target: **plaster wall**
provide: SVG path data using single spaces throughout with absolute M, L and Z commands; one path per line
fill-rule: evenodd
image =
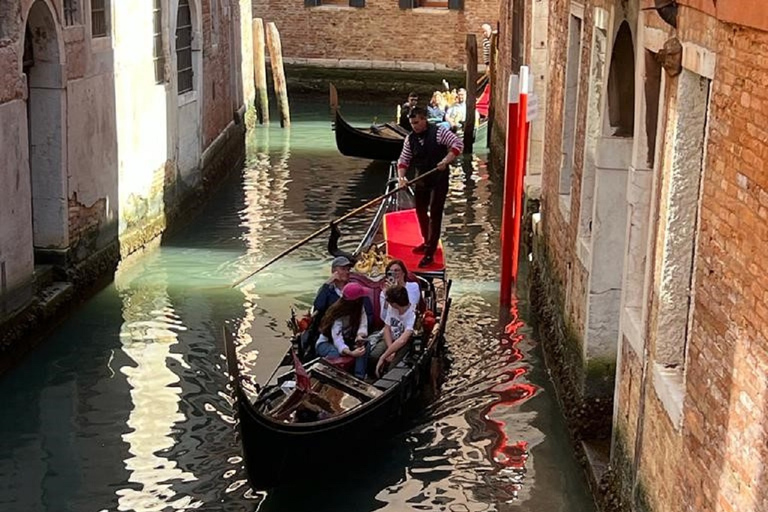
M 94 76 L 69 82 L 67 90 L 69 145 L 68 157 L 69 185 L 80 203 L 89 206 L 102 199 L 106 199 L 109 206 L 107 220 L 115 220 L 117 216 L 118 201 L 117 192 L 118 176 L 116 172 L 118 149 L 115 95 L 111 93 L 113 86 L 113 77 L 109 74 L 100 74 Z
M 31 183 L 29 174 L 26 112 L 26 104 L 22 99 L 0 104 L 0 184 L 0 261 L 0 301 L 0 308 L 8 312 L 16 308 L 28 299 L 30 295 L 13 297 L 8 295 L 7 292 L 20 288 L 30 279 L 33 267 L 32 232 L 30 228 L 32 223 L 31 198 Z
M 140 225 L 142 216 L 146 216 L 146 220 L 163 215 L 162 191 L 163 183 L 159 186 L 159 194 L 151 198 L 151 191 L 156 187 L 155 174 L 158 169 L 163 169 L 167 161 L 174 159 L 170 128 L 170 119 L 174 112 L 168 105 L 169 86 L 166 81 L 172 70 L 166 59 L 165 80 L 158 85 L 155 79 L 153 62 L 152 5 L 121 2 L 113 6 L 117 18 L 121 20 L 115 31 L 115 108 L 117 143 L 119 150 L 118 171 L 119 231 L 122 236 L 130 228 Z M 165 25 L 163 29 L 164 53 L 167 57 L 169 30 Z

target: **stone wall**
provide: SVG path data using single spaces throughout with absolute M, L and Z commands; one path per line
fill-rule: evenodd
M 244 156 L 244 100 L 253 96 L 250 21 L 240 19 L 243 12 L 250 18 L 251 0 L 242 0 L 234 6 L 196 0 L 190 1 L 192 22 L 193 91 L 177 94 L 176 12 L 161 11 L 161 37 L 157 43 L 152 3 L 112 2 L 108 35 L 92 38 L 86 12 L 78 11 L 66 25 L 60 0 L 13 0 L 10 8 L 0 8 L 4 17 L 0 29 L 0 69 L 6 74 L 0 85 L 0 145 L 17 149 L 0 154 L 0 208 L 3 220 L 0 235 L 0 372 L 18 355 L 29 349 L 46 329 L 80 299 L 110 279 L 119 260 L 142 249 L 200 204 L 225 173 L 241 164 Z M 31 29 L 35 60 L 21 72 L 26 23 Z M 29 124 L 32 144 L 26 140 Z
M 467 32 L 475 33 L 480 44 L 481 24 L 487 22 L 494 25 L 499 15 L 499 0 L 465 0 L 463 10 L 449 10 L 445 8 L 428 8 L 400 9 L 396 0 L 367 0 L 364 7 L 352 7 L 337 4 L 306 7 L 304 0 L 262 0 L 254 3 L 253 15 L 267 22 L 275 22 L 280 33 L 283 56 L 291 62 L 306 63 L 294 59 L 313 59 L 320 65 L 325 65 L 324 60 L 331 61 L 341 59 L 369 63 L 375 68 L 388 67 L 402 63 L 414 70 L 424 69 L 425 64 L 438 68 L 462 69 L 465 64 L 465 42 Z

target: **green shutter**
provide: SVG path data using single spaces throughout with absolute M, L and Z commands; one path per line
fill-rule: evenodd
M 360 8 L 365 7 L 365 0 L 349 0 L 349 6 L 352 7 L 356 7 Z
M 304 0 L 304 3 L 305 7 L 312 7 L 320 5 L 320 0 Z
M 463 0 L 448 0 L 448 8 L 451 10 L 463 10 Z
M 400 9 L 411 9 L 415 7 L 415 0 L 399 0 L 399 5 Z

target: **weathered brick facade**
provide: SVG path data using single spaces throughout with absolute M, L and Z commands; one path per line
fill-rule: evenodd
M 357 67 L 372 66 L 376 68 L 412 64 L 414 69 L 424 69 L 424 64 L 433 64 L 438 69 L 442 68 L 463 69 L 465 62 L 465 42 L 467 33 L 481 34 L 481 23 L 495 24 L 499 10 L 499 0 L 465 0 L 462 11 L 445 8 L 426 8 L 400 9 L 396 0 L 366 0 L 364 7 L 352 7 L 337 4 L 306 7 L 304 0 L 265 0 L 254 2 L 254 17 L 261 18 L 266 22 L 274 22 L 280 32 L 283 54 L 287 62 L 305 63 L 307 59 L 316 60 L 320 64 L 330 64 L 326 61 L 342 59 Z
M 650 1 L 549 1 L 547 92 L 541 104 L 546 116 L 541 194 L 541 220 L 534 238 L 533 298 L 550 363 L 577 438 L 590 437 L 574 407 L 586 408 L 605 392 L 614 403 L 613 416 L 600 420 L 612 428 L 611 466 L 602 483 L 604 509 L 677 512 L 767 511 L 768 505 L 768 257 L 763 249 L 768 239 L 768 14 L 761 1 L 678 0 L 677 13 L 639 10 L 655 5 Z M 600 305 L 599 295 L 616 291 L 602 286 L 616 269 L 609 260 L 596 264 L 607 253 L 620 262 L 620 304 Z M 574 115 L 572 182 L 564 188 L 563 141 L 569 115 Z M 569 106 L 568 72 L 574 53 L 580 57 L 575 113 Z M 568 30 L 577 25 L 572 17 L 581 19 L 580 49 L 576 53 Z M 613 324 L 593 319 L 603 312 L 614 312 L 617 331 L 605 328 Z M 594 66 L 604 55 L 606 87 Z M 502 137 L 495 138 L 495 161 L 503 154 Z M 504 121 L 504 102 L 498 102 L 496 123 Z M 610 216 L 625 218 L 621 230 L 611 224 Z M 510 70 L 501 70 L 497 88 L 502 88 Z M 502 63 L 508 62 L 509 47 L 501 43 Z M 598 382 L 615 377 L 614 391 Z M 503 21 L 513 2 L 509 0 L 501 7 Z M 601 128 L 596 138 L 590 134 L 590 125 Z M 503 23 L 501 40 L 511 39 Z M 608 50 L 601 53 L 601 37 L 608 42 Z M 607 363 L 612 345 L 615 362 Z M 589 106 L 597 96 L 599 108 Z M 600 361 L 601 373 L 591 361 Z

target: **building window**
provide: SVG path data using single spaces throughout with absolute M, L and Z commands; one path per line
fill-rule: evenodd
M 162 25 L 162 0 L 154 0 L 153 11 L 153 56 L 155 80 L 156 84 L 161 84 L 165 82 L 165 63 L 163 46 Z
M 561 163 L 559 192 L 563 195 L 571 195 L 571 183 L 574 160 L 579 82 L 580 78 L 581 56 L 582 19 L 572 14 L 569 22 L 567 60 L 564 87 L 565 91 L 562 136 L 562 163 Z
M 365 0 L 304 0 L 305 7 L 314 7 L 322 5 L 333 5 L 355 7 L 365 7 Z
M 65 25 L 70 26 L 80 24 L 80 12 L 78 6 L 78 0 L 64 0 L 63 9 Z
M 108 0 L 91 0 L 91 34 L 93 38 L 104 37 L 108 36 L 109 32 L 108 17 L 108 9 L 109 7 Z
M 193 90 L 192 44 L 192 27 L 189 0 L 179 0 L 179 4 L 177 13 L 176 46 L 178 78 L 178 94 L 182 94 Z
M 399 7 L 402 9 L 425 8 L 446 8 L 452 10 L 463 10 L 464 0 L 398 0 Z
M 634 102 L 635 98 L 634 81 L 628 78 L 634 76 L 634 49 L 630 27 L 626 20 L 621 23 L 615 40 L 611 60 L 611 67 L 609 72 L 608 91 L 608 110 L 610 126 L 614 129 L 613 137 L 632 137 L 634 129 Z

